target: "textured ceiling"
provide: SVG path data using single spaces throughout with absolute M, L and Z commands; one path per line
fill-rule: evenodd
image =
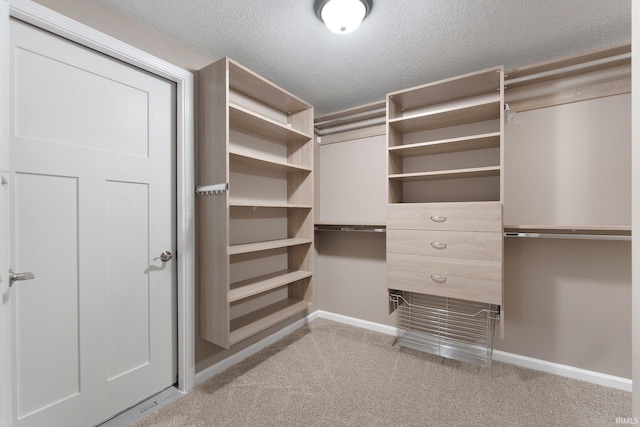
M 385 93 L 501 64 L 507 69 L 620 43 L 631 42 L 631 0 L 374 0 L 372 10 L 359 29 L 347 36 L 330 33 L 314 14 L 312 0 L 98 0 L 103 3 L 180 43 L 213 59 L 228 56 L 314 105 L 317 116 L 383 99 Z

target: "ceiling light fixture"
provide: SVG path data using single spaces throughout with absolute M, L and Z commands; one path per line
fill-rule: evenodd
M 372 7 L 372 0 L 315 0 L 314 7 L 316 14 L 332 32 L 339 34 L 346 34 L 355 30 L 369 13 Z

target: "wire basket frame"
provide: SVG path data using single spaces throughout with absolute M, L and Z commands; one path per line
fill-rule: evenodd
M 499 307 L 495 305 L 443 297 L 407 292 L 390 294 L 390 299 L 397 309 L 397 340 L 399 345 L 436 355 L 479 365 L 483 367 L 490 367 L 492 358 L 495 327 L 495 323 L 499 316 Z

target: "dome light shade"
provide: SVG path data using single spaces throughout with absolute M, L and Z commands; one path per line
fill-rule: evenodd
M 368 14 L 371 8 L 372 4 L 371 0 L 316 0 L 314 7 L 317 15 L 332 32 L 339 34 L 346 34 L 354 31 Z

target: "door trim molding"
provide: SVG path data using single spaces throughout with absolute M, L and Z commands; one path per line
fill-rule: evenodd
M 10 16 L 142 69 L 176 83 L 176 113 L 177 211 L 177 255 L 178 287 L 177 291 L 178 355 L 178 388 L 185 392 L 195 386 L 195 233 L 193 225 L 195 220 L 194 141 L 194 77 L 192 73 L 167 62 L 114 38 L 29 0 L 1 0 L 3 9 L 9 3 L 9 14 L 0 14 L 0 32 L 8 34 L 9 20 Z M 11 408 L 0 408 L 0 422 L 12 419 L 6 411 L 11 412 Z M 9 55 L 5 54 L 0 60 L 4 71 L 9 69 Z M 8 87 L 8 73 L 2 72 L 2 87 Z M 9 111 L 3 111 L 0 123 L 8 123 Z M 11 354 L 11 349 L 7 349 L 3 352 Z

